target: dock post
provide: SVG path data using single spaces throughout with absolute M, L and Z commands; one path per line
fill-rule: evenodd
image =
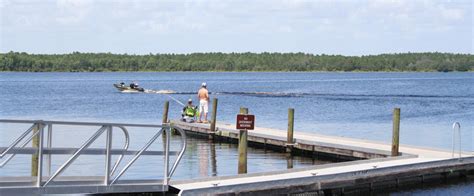
M 169 101 L 166 101 L 164 106 L 164 110 L 162 119 L 162 123 L 168 123 L 168 115 L 169 105 Z
M 239 156 L 238 169 L 238 174 L 243 174 L 247 173 L 247 130 L 239 130 L 238 152 Z M 248 108 L 245 108 L 241 107 L 240 110 L 240 114 L 248 114 Z
M 166 101 L 164 105 L 163 115 L 162 120 L 162 124 L 168 123 L 168 117 L 169 105 L 169 101 Z M 176 131 L 177 130 L 173 129 L 169 132 L 172 134 L 176 135 Z M 163 138 L 166 134 L 166 132 L 163 132 Z
M 293 167 L 293 159 L 292 154 L 294 143 L 294 108 L 289 108 L 288 111 L 288 119 L 287 138 L 286 150 L 287 154 L 287 169 L 292 169 Z
M 292 153 L 292 151 L 294 143 L 294 135 L 293 137 L 294 129 L 294 108 L 289 108 L 288 111 L 288 122 L 287 137 L 286 152 L 288 153 Z
M 211 121 L 210 130 L 211 132 L 215 132 L 216 130 L 216 120 L 217 108 L 217 104 L 218 100 L 217 98 L 213 98 L 213 107 Z
M 31 176 L 37 176 L 38 174 L 38 163 L 39 159 L 38 158 L 38 154 L 36 153 L 37 154 L 32 154 L 31 163 Z M 32 134 L 38 134 L 32 138 L 32 147 L 35 148 L 39 148 L 39 135 L 38 133 L 40 128 L 38 123 L 35 123 L 35 125 L 32 131 Z
M 399 138 L 400 120 L 400 108 L 394 108 L 393 115 L 393 127 L 392 144 L 391 155 L 394 156 L 399 156 Z

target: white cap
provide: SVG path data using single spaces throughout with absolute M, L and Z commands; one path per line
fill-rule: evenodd
M 201 86 L 204 87 L 208 86 L 207 85 L 204 81 Z
M 188 99 L 188 102 L 192 102 L 192 99 Z

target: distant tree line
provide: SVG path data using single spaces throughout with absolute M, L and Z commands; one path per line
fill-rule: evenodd
M 69 54 L 31 54 L 15 52 L 8 53 L 0 53 L 0 71 L 47 72 L 55 71 L 62 72 L 87 72 L 120 71 L 438 71 L 442 72 L 457 71 L 474 71 L 474 55 L 468 54 L 436 53 L 407 53 L 360 56 L 324 55 L 318 55 L 302 53 L 203 53 L 181 54 L 157 54 L 137 55 L 102 53 L 82 53 L 76 52 Z

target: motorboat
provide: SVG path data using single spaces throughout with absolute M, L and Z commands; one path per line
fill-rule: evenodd
M 117 84 L 113 84 L 115 88 L 116 88 L 121 92 L 143 92 L 146 90 L 140 87 L 138 87 L 138 85 L 134 83 L 133 83 L 129 85 L 125 85 L 124 83 L 121 83 Z

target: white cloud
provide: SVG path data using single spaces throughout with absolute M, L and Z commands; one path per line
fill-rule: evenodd
M 466 31 L 466 26 L 472 26 L 472 6 L 465 6 L 473 3 L 466 0 L 449 2 L 444 1 L 402 0 L 369 0 L 353 1 L 331 0 L 272 0 L 246 1 L 242 0 L 162 1 L 144 0 L 140 1 L 78 0 L 36 1 L 13 1 L 1 0 L 0 6 L 2 19 L 2 32 L 4 36 L 16 34 L 21 38 L 22 32 L 34 31 L 46 34 L 66 35 L 77 34 L 92 40 L 97 37 L 104 39 L 113 38 L 117 40 L 134 39 L 144 39 L 149 36 L 153 39 L 169 39 L 173 41 L 172 35 L 190 39 L 202 39 L 202 35 L 207 36 L 205 42 L 214 42 L 213 37 L 217 37 L 241 44 L 248 40 L 261 39 L 258 47 L 255 43 L 249 43 L 249 48 L 265 48 L 268 40 L 268 50 L 279 50 L 271 47 L 275 40 L 292 40 L 296 38 L 303 40 L 315 40 L 312 42 L 331 42 L 357 45 L 363 42 L 379 42 L 386 36 L 394 39 L 420 42 L 431 37 L 449 36 L 464 40 Z M 300 43 L 302 48 L 314 48 L 309 41 Z M 292 43 L 291 47 L 297 48 L 298 44 Z M 326 47 L 319 45 L 318 49 Z M 91 43 L 91 48 L 96 43 Z
M 58 9 L 59 13 L 55 20 L 59 22 L 59 23 L 67 25 L 72 24 L 78 23 L 84 21 L 88 15 L 91 11 L 93 5 L 93 1 L 91 0 L 57 0 L 56 5 Z
M 441 13 L 444 18 L 450 20 L 462 20 L 464 17 L 464 11 L 459 9 L 447 9 L 443 7 L 441 9 Z
M 279 27 L 279 31 L 281 32 L 290 33 L 294 31 L 292 27 L 290 26 L 283 25 Z
M 10 3 L 10 1 L 8 0 L 0 0 L 0 9 L 5 7 L 9 5 Z

